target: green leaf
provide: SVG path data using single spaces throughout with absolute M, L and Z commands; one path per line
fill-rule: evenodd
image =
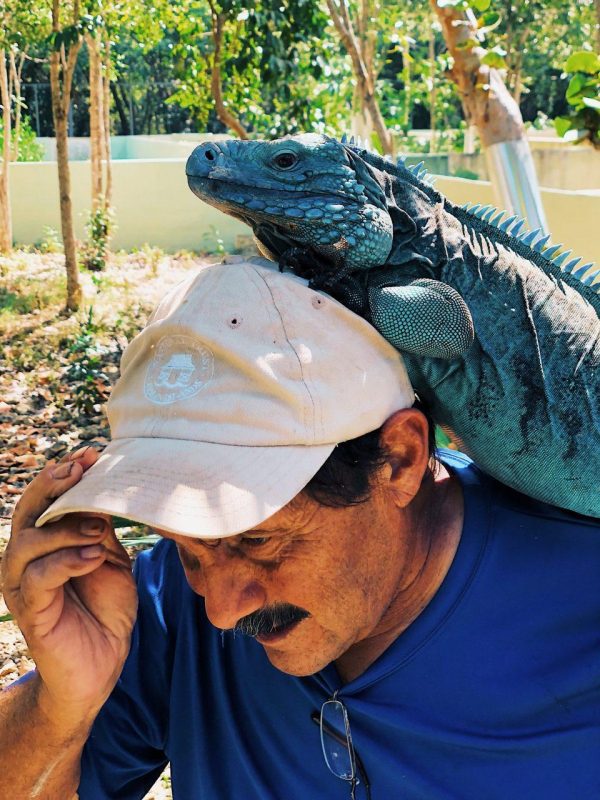
M 3 622 L 11 621 L 14 619 L 12 615 L 12 614 L 9 613 L 4 615 L 0 615 L 0 623 Z
M 554 121 L 555 129 L 559 137 L 564 137 L 565 133 L 571 128 L 572 122 L 570 118 L 560 116 L 562 117 L 556 117 Z
M 470 0 L 471 7 L 480 12 L 484 12 L 488 10 L 491 4 L 491 0 Z
M 600 72 L 600 58 L 596 53 L 585 51 L 579 51 L 571 55 L 566 62 L 565 67 L 565 72 L 582 72 L 593 75 Z
M 477 46 L 478 42 L 473 38 L 469 38 L 457 43 L 456 48 L 458 50 L 469 50 Z
M 484 28 L 489 29 L 496 26 L 501 20 L 500 14 L 494 11 L 485 14 L 479 18 L 478 23 L 478 28 Z
M 598 93 L 598 83 L 596 79 L 587 77 L 584 73 L 578 72 L 570 80 L 566 93 L 567 102 L 572 105 L 577 106 L 581 106 L 584 98 L 594 98 Z
M 499 47 L 493 49 L 488 51 L 482 59 L 482 63 L 493 68 L 501 69 L 507 67 L 504 58 L 506 51 Z
M 451 443 L 451 439 L 447 435 L 439 426 L 436 426 L 435 431 L 436 447 L 447 447 Z

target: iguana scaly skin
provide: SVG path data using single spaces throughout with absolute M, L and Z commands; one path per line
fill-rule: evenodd
M 530 496 L 587 515 L 600 517 L 600 297 L 596 292 L 600 275 L 562 252 L 538 232 L 522 233 L 523 221 L 486 207 L 458 208 L 424 181 L 422 169 L 393 164 L 356 146 L 320 135 L 306 134 L 273 141 L 223 141 L 202 143 L 190 156 L 186 169 L 191 190 L 200 198 L 252 226 L 261 253 L 302 274 L 372 322 L 385 337 L 402 352 L 414 389 L 458 440 L 462 449 L 492 476 Z

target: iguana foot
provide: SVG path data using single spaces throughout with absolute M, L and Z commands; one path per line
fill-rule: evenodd
M 386 339 L 398 349 L 415 355 L 446 359 L 451 359 L 463 356 L 472 345 L 474 338 L 474 328 L 470 311 L 461 296 L 450 285 L 430 279 L 417 279 L 406 285 L 369 289 L 369 301 L 372 323 Z
M 312 273 L 316 270 L 314 266 L 314 261 L 310 259 L 309 251 L 305 248 L 293 246 L 283 252 L 279 259 L 278 265 L 280 273 L 289 270 L 302 277 L 309 280 L 312 276 Z

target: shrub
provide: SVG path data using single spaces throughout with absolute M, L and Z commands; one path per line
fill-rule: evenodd
M 18 156 L 17 161 L 24 162 L 41 161 L 44 154 L 44 147 L 39 143 L 27 117 L 22 117 L 20 127 L 18 143 Z M 3 123 L 0 118 L 0 153 L 3 147 L 4 141 Z M 14 137 L 14 130 L 11 132 Z

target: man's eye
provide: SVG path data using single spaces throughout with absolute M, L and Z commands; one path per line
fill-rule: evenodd
M 264 537 L 242 537 L 241 542 L 245 545 L 252 547 L 257 547 L 266 544 L 270 541 L 271 537 L 266 536 Z

